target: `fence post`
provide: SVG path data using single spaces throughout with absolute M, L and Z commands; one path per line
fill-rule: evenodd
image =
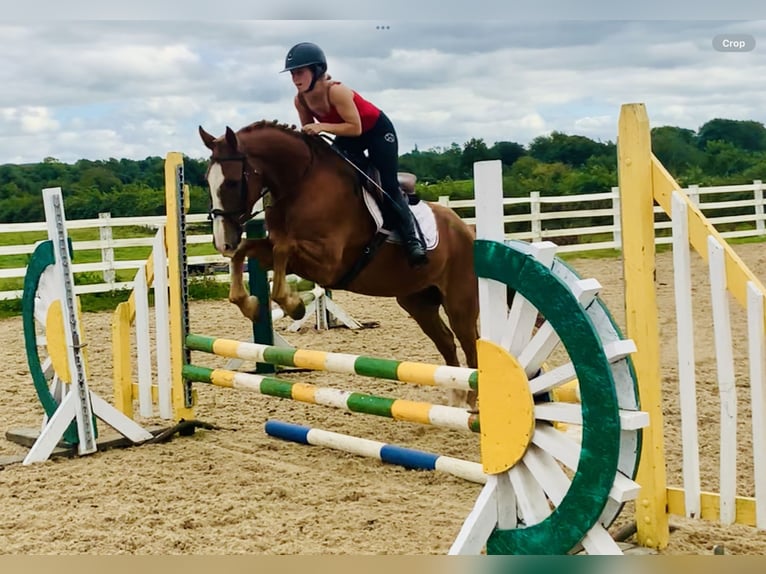
M 530 194 L 530 213 L 531 235 L 531 241 L 533 242 L 542 240 L 542 225 L 541 216 L 540 191 L 532 191 Z
M 99 226 L 102 262 L 106 264 L 103 274 L 104 281 L 109 287 L 110 291 L 114 290 L 115 277 L 114 258 L 114 253 L 111 220 L 111 212 L 99 213 Z
M 759 235 L 763 235 L 766 228 L 764 221 L 764 209 L 763 186 L 762 180 L 753 180 L 754 194 L 755 225 Z
M 690 199 L 694 205 L 699 207 L 700 203 L 699 184 L 690 184 L 687 189 L 687 193 Z
M 619 186 L 614 186 L 611 188 L 612 196 L 613 238 L 614 248 L 618 250 L 622 250 L 622 238 L 621 215 L 621 208 Z

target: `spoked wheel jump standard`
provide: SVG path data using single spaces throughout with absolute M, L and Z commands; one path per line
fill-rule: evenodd
M 589 553 L 619 553 L 619 548 L 606 530 L 619 513 L 624 503 L 636 497 L 639 487 L 633 480 L 639 462 L 641 429 L 648 423 L 646 413 L 639 411 L 636 381 L 629 354 L 636 350 L 632 341 L 624 340 L 607 309 L 597 296 L 601 286 L 593 279 L 582 280 L 571 268 L 554 256 L 555 245 L 477 240 L 475 266 L 478 277 L 504 283 L 509 293 L 516 292 L 513 301 L 493 339 L 511 358 L 504 376 L 514 395 L 509 401 L 530 404 L 529 417 L 515 407 L 514 418 L 506 425 L 511 431 L 501 439 L 512 445 L 516 454 L 505 472 L 495 472 L 496 484 L 486 487 L 449 553 L 478 553 L 485 547 L 489 554 L 563 554 L 584 549 Z M 479 396 L 483 433 L 487 412 L 493 403 L 481 404 L 486 363 L 482 363 L 481 339 L 479 361 Z M 486 472 L 485 448 L 482 441 L 482 457 Z

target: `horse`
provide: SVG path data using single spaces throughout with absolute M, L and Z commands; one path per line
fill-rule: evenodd
M 363 180 L 355 167 L 319 136 L 306 134 L 294 126 L 261 120 L 235 131 L 227 125 L 224 136 L 215 137 L 199 126 L 201 140 L 211 153 L 205 177 L 209 187 L 214 247 L 230 260 L 231 280 L 229 298 L 251 322 L 257 319 L 260 301 L 245 290 L 243 274 L 245 258 L 255 258 L 263 270 L 273 270 L 272 298 L 292 319 L 300 319 L 306 311 L 301 298 L 287 286 L 286 274 L 292 273 L 326 287 L 374 297 L 394 297 L 436 347 L 446 365 L 460 366 L 454 337 L 458 339 L 468 367 L 477 368 L 478 306 L 478 284 L 473 265 L 474 231 L 452 210 L 437 203 L 426 203 L 434 213 L 439 243 L 428 251 L 428 262 L 420 267 L 410 268 L 402 245 L 392 242 L 380 243 L 376 250 L 370 247 L 378 229 L 363 199 Z M 259 198 L 263 197 L 267 237 L 259 239 L 243 238 L 243 228 Z M 450 404 L 476 409 L 476 391 L 449 391 Z M 449 328 L 439 314 L 442 307 L 449 322 Z

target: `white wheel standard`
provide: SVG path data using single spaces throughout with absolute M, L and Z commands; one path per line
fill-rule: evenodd
M 523 455 L 501 478 L 506 481 L 505 516 L 499 520 L 488 495 L 480 499 L 451 553 L 480 552 L 481 536 L 463 535 L 474 527 L 474 532 L 487 531 L 487 524 L 477 525 L 482 519 L 500 522 L 485 539 L 487 554 L 564 554 L 583 548 L 589 553 L 620 553 L 617 545 L 606 531 L 625 503 L 636 496 L 640 487 L 632 480 L 638 465 L 641 429 L 649 422 L 646 414 L 638 410 L 637 386 L 629 355 L 636 349 L 632 341 L 624 340 L 598 295 L 601 287 L 595 279 L 581 279 L 572 269 L 555 257 L 555 245 L 548 243 L 530 245 L 519 242 L 476 241 L 476 275 L 506 284 L 509 293 L 515 292 L 498 344 L 512 355 L 525 374 L 534 405 L 534 427 Z M 517 443 L 520 437 L 509 437 Z
M 39 244 L 32 255 L 25 278 L 22 302 L 22 314 L 26 353 L 34 386 L 45 412 L 46 419 L 52 416 L 63 398 L 64 389 L 63 382 L 56 373 L 51 355 L 48 351 L 48 338 L 49 334 L 60 330 L 58 325 L 54 326 L 50 323 L 62 319 L 61 310 L 60 289 L 55 274 L 55 260 L 52 243 L 48 241 Z M 69 434 L 68 438 L 75 439 L 77 434 Z

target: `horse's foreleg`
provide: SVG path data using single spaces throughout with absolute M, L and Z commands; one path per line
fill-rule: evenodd
M 292 253 L 292 246 L 281 244 L 274 246 L 273 253 L 273 283 L 271 297 L 284 311 L 288 315 L 295 320 L 303 318 L 305 314 L 305 306 L 302 299 L 299 296 L 296 291 L 291 290 L 286 277 L 289 260 Z
M 266 270 L 271 267 L 272 259 L 272 246 L 268 239 L 248 239 L 241 244 L 230 260 L 230 272 L 231 280 L 230 284 L 229 301 L 237 306 L 245 317 L 254 322 L 257 320 L 260 306 L 260 302 L 256 296 L 250 295 L 245 287 L 243 273 L 246 258 L 253 258 L 257 259 L 262 269 Z

